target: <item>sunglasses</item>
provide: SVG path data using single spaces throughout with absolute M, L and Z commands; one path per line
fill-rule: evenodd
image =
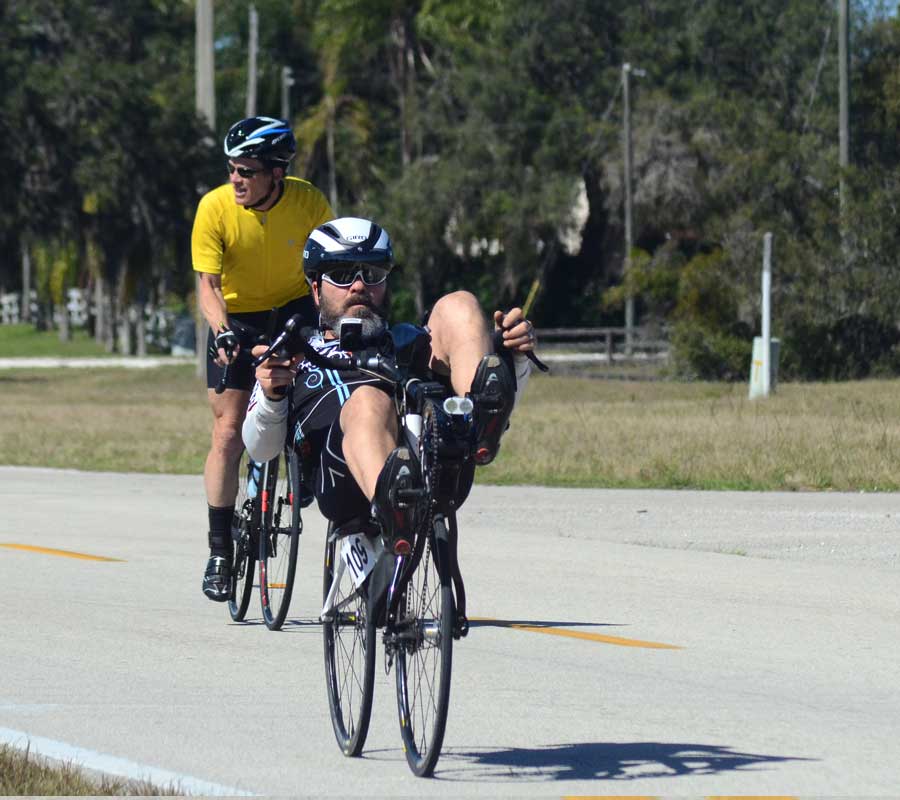
M 339 267 L 322 273 L 322 279 L 334 286 L 342 288 L 349 288 L 359 277 L 366 286 L 373 286 L 384 283 L 391 269 L 381 266 L 357 263 L 343 267 Z
M 235 165 L 229 162 L 226 166 L 229 174 L 233 174 L 236 170 L 240 177 L 247 179 L 251 179 L 261 172 L 265 172 L 265 169 L 256 169 Z

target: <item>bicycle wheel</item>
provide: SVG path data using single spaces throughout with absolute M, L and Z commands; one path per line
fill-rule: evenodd
M 253 578 L 257 549 L 257 533 L 260 517 L 260 506 L 258 500 L 258 490 L 260 467 L 251 460 L 246 452 L 241 457 L 239 472 L 239 483 L 232 523 L 232 537 L 234 544 L 234 550 L 228 606 L 233 621 L 243 621 L 248 608 L 253 587 Z
M 398 644 L 396 655 L 396 687 L 401 734 L 408 763 L 414 774 L 421 777 L 431 777 L 440 754 L 447 720 L 452 666 L 452 650 L 453 600 L 449 577 L 443 567 L 447 562 L 447 531 L 442 518 L 438 517 L 433 522 L 434 532 L 425 543 L 421 557 L 404 591 L 397 622 Z
M 299 473 L 299 463 L 293 449 L 289 448 L 281 456 L 270 461 L 267 466 L 265 486 L 266 490 L 263 496 L 263 525 L 260 538 L 259 558 L 260 596 L 263 616 L 266 626 L 271 630 L 277 630 L 282 627 L 290 605 L 295 577 L 301 527 Z
M 340 576 L 340 582 L 331 604 L 332 610 L 323 621 L 324 647 L 327 692 L 334 733 L 342 752 L 347 756 L 357 756 L 361 753 L 369 728 L 374 688 L 376 632 L 373 622 L 368 618 L 365 592 L 356 589 L 348 571 L 341 569 L 339 542 L 332 537 L 333 524 L 329 524 L 326 542 L 324 565 L 323 596 L 327 600 L 336 570 Z

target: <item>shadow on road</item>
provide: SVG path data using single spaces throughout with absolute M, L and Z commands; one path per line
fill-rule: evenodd
M 811 759 L 741 752 L 725 746 L 651 742 L 628 743 L 571 743 L 532 748 L 481 749 L 469 750 L 454 748 L 445 750 L 435 776 L 445 779 L 465 781 L 504 780 L 537 781 L 564 780 L 628 780 L 696 775 L 713 775 L 733 771 L 749 770 L 788 761 L 806 761 Z

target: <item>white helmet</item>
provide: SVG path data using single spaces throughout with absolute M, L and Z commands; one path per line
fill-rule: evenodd
M 394 264 L 391 241 L 387 232 L 377 224 L 369 220 L 353 217 L 343 217 L 328 222 L 313 230 L 304 247 L 303 260 L 304 273 L 309 283 L 314 283 L 322 272 L 326 270 L 329 263 L 356 263 L 377 264 L 392 268 Z

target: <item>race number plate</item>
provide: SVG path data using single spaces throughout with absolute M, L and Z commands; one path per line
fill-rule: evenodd
M 344 538 L 341 544 L 341 557 L 350 573 L 356 587 L 359 587 L 373 569 L 376 561 L 376 551 L 369 539 L 363 534 L 353 534 Z

